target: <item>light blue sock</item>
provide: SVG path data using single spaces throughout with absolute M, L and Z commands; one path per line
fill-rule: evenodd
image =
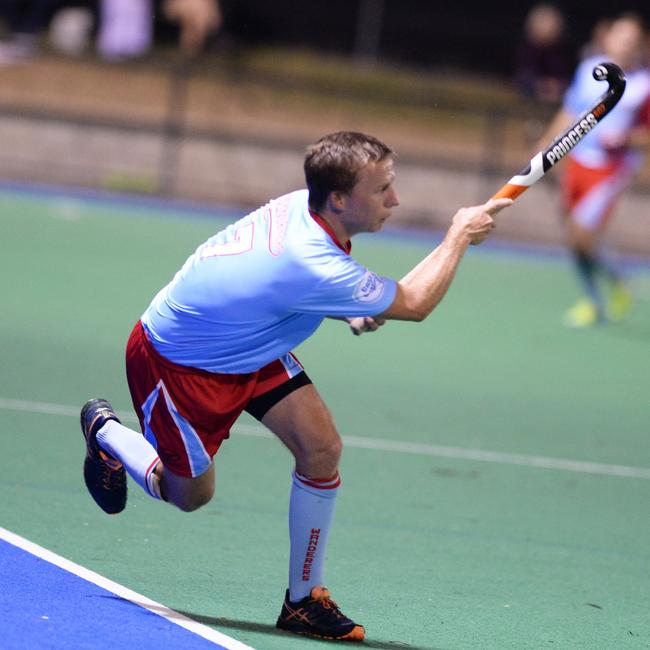
M 149 495 L 157 499 L 161 498 L 159 485 L 154 471 L 160 460 L 156 450 L 141 434 L 124 426 L 115 420 L 108 420 L 98 431 L 96 436 L 99 446 L 122 463 L 128 473 L 145 491 Z
M 323 586 L 323 570 L 328 537 L 333 517 L 340 479 L 339 475 L 324 479 L 306 477 L 294 472 L 291 492 L 289 514 L 290 549 L 289 588 L 291 601 L 296 602 L 309 595 L 314 586 Z

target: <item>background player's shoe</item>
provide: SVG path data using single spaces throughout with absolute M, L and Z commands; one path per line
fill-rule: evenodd
M 331 600 L 329 591 L 323 587 L 314 587 L 311 591 L 310 595 L 295 603 L 289 601 L 289 591 L 287 590 L 281 613 L 276 624 L 277 628 L 300 634 L 322 639 L 332 640 L 363 641 L 365 636 L 365 631 L 363 627 L 354 623 L 342 613 L 335 602 Z
M 586 328 L 594 326 L 603 321 L 603 319 L 596 304 L 590 300 L 582 298 L 571 308 L 565 313 L 563 321 L 566 326 L 573 328 Z
M 619 321 L 625 318 L 630 312 L 632 305 L 632 294 L 626 285 L 622 282 L 618 282 L 612 286 L 610 294 L 607 309 L 608 316 L 614 321 Z
M 98 505 L 108 514 L 116 514 L 125 509 L 127 495 L 126 474 L 121 462 L 112 457 L 100 448 L 96 439 L 97 431 L 109 420 L 120 422 L 108 401 L 102 399 L 91 399 L 82 407 L 80 419 L 82 432 L 86 441 L 87 451 L 84 463 L 84 479 L 89 492 Z

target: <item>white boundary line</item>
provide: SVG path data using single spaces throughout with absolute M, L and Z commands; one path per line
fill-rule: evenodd
M 371 450 L 437 457 L 486 462 L 589 474 L 650 480 L 650 468 L 637 467 L 549 457 L 455 447 L 353 436 L 344 436 L 343 440 L 348 447 Z M 79 418 L 80 408 L 63 405 L 4 398 L 0 398 L 0 409 L 21 411 Z M 260 426 L 245 424 L 236 424 L 234 428 L 237 434 L 258 437 L 273 437 L 266 429 Z M 137 422 L 137 418 L 132 414 L 120 415 L 124 422 Z
M 143 608 L 205 639 L 218 644 L 228 650 L 254 650 L 253 648 L 171 609 L 100 575 L 46 549 L 12 532 L 0 527 L 0 539 L 79 577 Z

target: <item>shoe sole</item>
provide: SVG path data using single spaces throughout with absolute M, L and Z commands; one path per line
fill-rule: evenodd
M 118 503 L 112 506 L 108 506 L 98 501 L 90 487 L 92 484 L 88 477 L 94 470 L 94 465 L 93 460 L 87 455 L 84 461 L 84 480 L 88 491 L 91 496 L 100 509 L 107 514 L 112 515 L 118 514 L 125 509 L 127 500 L 126 479 L 126 473 L 124 469 L 116 470 L 122 475 L 121 479 L 124 483 L 124 492 L 123 499 Z
M 365 629 L 363 626 L 357 625 L 349 632 L 342 636 L 334 636 L 321 634 L 301 628 L 293 628 L 290 626 L 285 626 L 279 622 L 275 626 L 279 629 L 290 633 L 322 640 L 357 642 L 362 642 L 365 638 Z

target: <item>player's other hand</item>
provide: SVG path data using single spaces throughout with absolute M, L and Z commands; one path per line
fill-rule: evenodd
M 373 332 L 386 323 L 385 319 L 369 317 L 357 317 L 346 319 L 350 327 L 351 332 L 357 337 L 365 332 Z
M 502 198 L 503 199 L 490 200 L 481 205 L 465 208 L 461 208 L 454 216 L 452 222 L 452 229 L 459 231 L 468 239 L 470 244 L 475 245 L 479 244 L 487 238 L 496 225 L 496 223 L 493 217 L 499 212 L 513 203 L 512 199 Z

